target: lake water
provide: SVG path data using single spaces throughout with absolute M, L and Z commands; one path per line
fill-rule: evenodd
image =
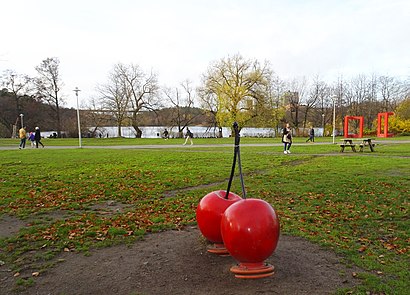
M 178 129 L 174 127 L 174 128 L 162 126 L 149 126 L 140 128 L 142 131 L 142 138 L 160 138 L 166 128 L 169 132 L 170 137 L 178 138 Z M 240 131 L 241 137 L 275 137 L 275 130 L 272 128 L 255 128 L 245 127 Z M 215 138 L 218 134 L 218 128 L 214 128 L 197 126 L 190 126 L 189 128 L 194 135 L 194 138 Z M 118 128 L 114 125 L 109 127 L 100 127 L 97 131 L 97 138 L 101 133 L 101 137 L 118 137 Z M 136 133 L 133 127 L 121 127 L 122 137 L 129 138 L 136 138 Z M 231 129 L 223 126 L 222 131 L 223 137 L 231 137 Z M 319 137 L 323 136 L 323 128 L 315 128 L 315 137 Z M 49 137 L 57 131 L 46 131 L 42 132 L 42 137 Z M 89 128 L 90 132 L 95 128 Z M 185 128 L 184 133 L 185 135 L 186 130 Z M 307 134 L 308 129 L 306 129 Z
M 160 138 L 164 132 L 165 128 L 168 130 L 170 137 L 178 137 L 178 129 L 169 127 L 161 126 L 150 126 L 148 127 L 139 127 L 142 131 L 142 138 Z M 274 137 L 276 131 L 272 128 L 243 128 L 240 133 L 242 137 Z M 194 138 L 206 138 L 217 137 L 219 129 L 217 128 L 213 128 L 197 126 L 189 126 L 189 128 L 194 135 Z M 102 137 L 112 137 L 118 137 L 118 127 L 100 127 L 97 132 L 97 138 L 100 133 Z M 136 138 L 136 133 L 134 127 L 122 127 L 121 129 L 122 137 L 131 138 Z M 222 133 L 223 137 L 229 137 L 231 134 L 231 129 L 226 127 L 222 127 Z M 90 130 L 94 130 L 91 127 Z M 184 135 L 186 130 L 184 129 Z

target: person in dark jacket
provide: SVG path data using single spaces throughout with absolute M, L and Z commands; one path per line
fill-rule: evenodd
M 314 128 L 312 127 L 309 132 L 309 137 L 306 141 L 306 142 L 311 141 L 309 142 L 314 142 Z
M 163 133 L 163 137 L 165 140 L 169 139 L 169 133 L 167 129 L 165 128 L 164 132 Z
M 42 142 L 41 141 L 41 133 L 39 127 L 35 127 L 35 132 L 34 139 L 36 144 L 36 148 L 38 148 L 39 143 L 44 149 L 44 146 Z
M 193 134 L 189 129 L 187 126 L 186 136 L 185 134 L 186 139 L 183 145 L 186 145 L 188 140 L 190 140 L 191 145 L 193 145 L 193 140 L 192 142 Z
M 283 129 L 282 132 L 282 141 L 284 144 L 284 154 L 290 154 L 290 148 L 292 144 L 292 134 L 289 123 L 287 123 Z

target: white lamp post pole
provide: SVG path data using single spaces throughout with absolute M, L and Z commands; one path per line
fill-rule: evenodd
M 80 117 L 79 110 L 78 93 L 80 91 L 82 91 L 76 87 L 73 91 L 75 92 L 77 100 L 77 114 L 78 128 L 79 144 L 79 148 L 82 148 L 81 133 Z
M 24 114 L 20 114 L 21 120 L 21 128 L 25 127 L 24 126 L 23 120 Z
M 325 137 L 325 115 L 326 114 L 322 113 L 322 123 L 323 133 L 323 137 Z
M 335 144 L 335 132 L 336 132 L 335 127 L 336 121 L 335 123 L 336 119 L 336 112 L 335 114 L 336 110 L 335 108 L 336 102 L 336 98 L 334 98 L 333 101 L 333 144 Z

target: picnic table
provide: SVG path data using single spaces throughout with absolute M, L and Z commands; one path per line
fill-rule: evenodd
M 368 149 L 369 147 L 371 152 L 372 152 L 376 151 L 374 149 L 375 144 L 373 143 L 371 138 L 360 138 L 359 141 L 360 152 L 363 152 L 364 148 L 368 147 Z M 345 147 L 351 147 L 352 151 L 355 152 L 356 152 L 356 145 L 353 141 L 353 138 L 344 138 L 340 140 L 344 141 L 342 142 L 344 143 L 340 144 L 341 149 L 340 152 L 344 152 Z
M 340 152 L 344 152 L 345 147 L 351 147 L 352 151 L 355 152 L 356 152 L 356 150 L 355 146 L 357 146 L 353 143 L 353 139 L 351 138 L 344 138 L 340 140 L 344 141 L 342 142 L 344 143 L 340 144 L 341 149 Z
M 371 152 L 372 152 L 376 151 L 374 149 L 375 144 L 373 142 L 372 144 L 372 139 L 370 138 L 363 138 L 361 143 L 360 144 L 360 152 L 363 152 L 363 150 L 365 147 L 369 147 Z

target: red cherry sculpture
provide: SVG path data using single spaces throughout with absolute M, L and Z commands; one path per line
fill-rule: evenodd
M 269 276 L 273 274 L 274 267 L 263 262 L 276 250 L 280 232 L 280 227 L 278 218 L 274 210 L 270 204 L 260 199 L 243 199 L 229 207 L 225 212 L 221 220 L 221 232 L 225 246 L 231 256 L 237 260 L 239 264 L 231 268 L 231 272 L 235 273 L 235 277 L 240 278 L 260 278 Z
M 199 203 L 196 210 L 196 217 L 199 229 L 205 238 L 214 244 L 213 248 L 208 249 L 209 252 L 222 255 L 229 254 L 224 246 L 220 228 L 221 224 L 221 219 L 226 209 L 237 201 L 242 200 L 242 198 L 230 191 L 226 199 L 226 191 L 222 190 L 218 190 L 210 193 L 203 197 Z

